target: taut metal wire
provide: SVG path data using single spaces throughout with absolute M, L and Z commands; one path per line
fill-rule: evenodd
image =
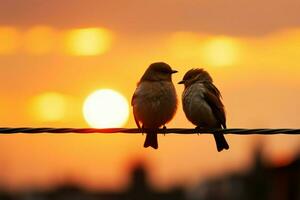
M 135 128 L 107 128 L 103 129 L 91 128 L 55 128 L 43 127 L 39 128 L 27 127 L 19 127 L 15 128 L 9 127 L 0 127 L 0 134 L 13 134 L 22 133 L 31 134 L 50 133 L 57 134 L 76 133 L 81 134 L 100 133 L 104 134 L 121 133 L 136 134 L 148 131 L 146 129 L 142 130 Z M 158 133 L 163 134 L 210 134 L 218 132 L 218 133 L 229 134 L 247 135 L 252 134 L 270 135 L 277 134 L 300 134 L 300 129 L 250 129 L 240 128 L 218 129 L 199 129 L 177 128 L 169 128 L 167 129 L 158 129 Z

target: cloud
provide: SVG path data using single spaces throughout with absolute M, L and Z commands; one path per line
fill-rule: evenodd
M 91 0 L 83 2 L 79 0 L 70 1 L 66 0 L 39 1 L 35 0 L 20 1 L 15 0 L 0 0 L 1 5 L 0 12 L 0 24 L 26 26 L 38 24 L 46 24 L 62 28 L 78 26 L 104 26 L 117 31 L 135 33 L 147 33 L 173 31 L 187 31 L 206 32 L 216 34 L 251 35 L 259 35 L 287 28 L 300 26 L 300 13 L 298 12 L 300 8 L 300 2 L 297 0 L 267 0 L 263 1 L 257 0 L 250 1 L 216 0 L 211 1 L 191 0 L 167 0 L 163 1 L 155 0 L 151 1 L 143 0 L 137 0 L 127 1 L 123 0 L 117 1 Z

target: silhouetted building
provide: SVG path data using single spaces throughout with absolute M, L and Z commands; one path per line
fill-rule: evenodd
M 139 165 L 133 170 L 132 175 L 132 181 L 128 189 L 125 193 L 124 199 L 131 200 L 142 200 L 140 199 L 147 200 L 184 200 L 185 195 L 183 189 L 179 188 L 175 188 L 169 191 L 160 191 L 154 190 L 148 182 L 147 174 L 143 166 L 144 165 Z
M 88 191 L 72 183 L 62 185 L 55 189 L 48 191 L 29 191 L 22 193 L 16 194 L 0 193 L 0 200 L 64 200 L 185 200 L 184 192 L 182 188 L 177 188 L 167 191 L 162 191 L 156 190 L 149 184 L 146 171 L 143 165 L 137 165 L 133 170 L 131 175 L 131 179 L 129 184 L 126 190 L 118 192 L 110 191 L 98 191 L 94 192 Z
M 256 151 L 254 155 L 254 161 L 252 167 L 247 172 L 234 173 L 228 174 L 224 176 L 211 178 L 203 182 L 187 196 L 189 200 L 300 200 L 300 155 L 291 162 L 287 164 L 278 166 L 269 165 L 263 162 L 260 151 Z M 0 200 L 183 200 L 187 199 L 183 188 L 175 188 L 165 191 L 154 189 L 149 182 L 145 168 L 141 165 L 137 165 L 133 170 L 127 188 L 122 191 L 98 191 L 94 192 L 88 191 L 71 182 L 58 187 L 49 191 L 28 191 L 21 193 L 8 193 L 0 190 Z
M 13 199 L 10 194 L 4 191 L 0 191 L 0 200 L 12 200 Z
M 300 200 L 300 153 L 291 163 L 281 166 L 271 166 L 263 162 L 260 151 L 256 151 L 252 168 L 248 171 L 244 173 L 234 173 L 224 176 L 210 179 L 200 184 L 190 195 L 192 200 L 241 200 L 239 199 L 248 200 Z

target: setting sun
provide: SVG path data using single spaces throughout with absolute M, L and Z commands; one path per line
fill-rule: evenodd
M 128 101 L 119 93 L 113 90 L 109 89 L 101 89 L 103 90 L 98 90 L 93 93 L 87 97 L 84 103 L 83 110 L 84 117 L 87 122 L 91 127 L 98 128 L 102 128 L 121 127 L 127 122 L 129 114 L 129 110 Z
M 0 0 L 0 67 L 1 71 L 0 88 L 0 199 L 23 200 L 54 200 L 87 199 L 124 200 L 128 199 L 185 200 L 260 199 L 273 200 L 300 199 L 300 0 L 233 1 L 177 0 L 150 1 L 146 0 L 133 1 L 69 0 Z M 132 107 L 131 100 L 135 93 L 140 93 L 141 82 L 145 83 L 137 109 Z M 154 71 L 147 68 L 154 63 L 165 63 L 178 72 L 169 78 L 167 66 L 153 65 Z M 221 134 L 223 132 L 230 150 L 217 152 L 226 145 Z M 203 129 L 210 128 L 210 133 L 198 134 L 197 125 Z M 202 69 L 208 73 L 213 81 L 208 80 L 206 73 L 192 69 Z M 151 144 L 155 148 L 157 139 L 158 150 L 143 147 Z M 151 109 L 157 110 L 157 116 L 150 116 Z M 175 97 L 177 98 L 176 112 L 173 117 Z M 172 95 L 168 95 L 168 86 L 172 87 Z M 185 85 L 177 84 L 183 80 L 188 80 Z

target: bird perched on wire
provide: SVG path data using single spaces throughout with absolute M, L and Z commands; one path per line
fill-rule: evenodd
M 135 122 L 139 129 L 145 130 L 146 136 L 144 147 L 148 147 L 150 146 L 157 150 L 158 146 L 157 135 L 157 130 L 162 126 L 166 129 L 165 124 L 170 121 L 173 117 L 176 111 L 177 107 L 177 98 L 175 88 L 172 82 L 172 75 L 178 71 L 172 69 L 169 65 L 163 62 L 158 62 L 150 65 L 141 78 L 133 95 L 131 103 L 133 107 L 133 111 Z M 141 128 L 140 122 L 143 126 Z
M 177 84 L 184 84 L 185 88 L 182 95 L 182 99 L 183 109 L 188 120 L 198 127 L 195 128 L 226 128 L 226 118 L 225 113 L 224 106 L 221 100 L 221 93 L 213 83 L 213 79 L 211 77 L 204 69 L 200 69 L 191 69 L 184 75 L 183 80 Z M 229 149 L 229 146 L 223 134 L 219 133 L 213 133 L 217 148 L 219 152 L 225 149 Z

